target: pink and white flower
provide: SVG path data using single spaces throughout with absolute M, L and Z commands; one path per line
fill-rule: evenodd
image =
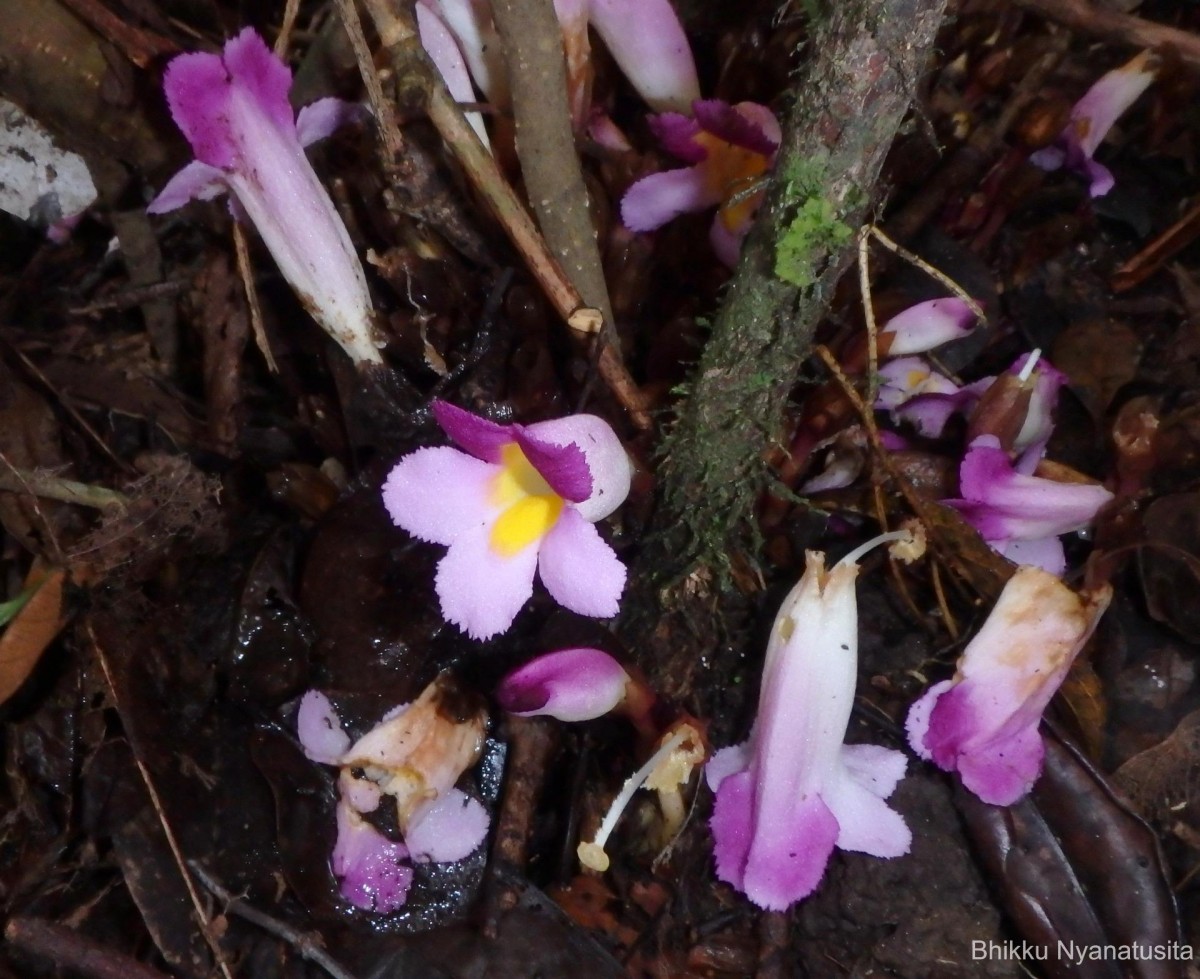
M 1073 107 L 1068 124 L 1053 144 L 1032 154 L 1029 161 L 1045 170 L 1052 171 L 1064 166 L 1084 176 L 1089 182 L 1090 197 L 1104 196 L 1116 183 L 1112 173 L 1093 158 L 1097 149 L 1119 117 L 1124 114 L 1155 79 L 1158 67 L 1158 58 L 1152 51 L 1144 51 L 1121 67 L 1103 75 Z
M 574 722 L 595 719 L 612 711 L 625 700 L 631 677 L 613 657 L 598 648 L 576 647 L 556 651 L 539 656 L 507 675 L 496 690 L 496 698 L 504 709 L 519 716 L 552 716 L 561 721 Z
M 1043 712 L 1095 628 L 1112 595 L 1109 585 L 1080 596 L 1043 569 L 1021 566 L 1006 585 L 990 615 L 961 655 L 954 678 L 933 685 L 911 708 L 907 721 L 908 740 L 916 753 L 947 771 L 957 771 L 965 787 L 990 805 L 1012 805 L 1028 792 L 1041 772 L 1045 746 L 1038 729 Z
M 908 535 L 902 531 L 884 535 L 850 554 L 827 572 L 821 552 L 808 552 L 805 574 L 783 603 L 771 630 L 763 671 L 758 713 L 749 742 L 717 752 L 707 767 L 707 779 L 717 794 L 712 818 L 717 874 L 762 908 L 781 911 L 810 894 L 820 882 L 834 847 L 891 858 L 908 852 L 912 836 L 902 817 L 884 803 L 905 772 L 904 754 L 875 745 L 844 745 L 857 679 L 857 605 L 855 587 L 859 559 L 867 548 Z
M 307 756 L 315 762 L 340 767 L 336 841 L 331 868 L 341 880 L 341 894 L 354 905 L 385 914 L 403 905 L 413 876 L 409 861 L 453 862 L 466 858 L 483 842 L 491 819 L 481 804 L 453 786 L 464 771 L 475 764 L 481 752 L 486 719 L 481 710 L 460 718 L 461 710 L 448 711 L 442 701 L 448 694 L 447 682 L 440 677 L 427 687 L 416 701 L 393 710 L 374 728 L 352 745 L 330 700 L 316 689 L 308 692 L 301 700 L 297 721 L 298 736 Z M 390 840 L 361 817 L 377 809 L 384 795 L 392 796 L 403 842 Z
M 692 166 L 652 174 L 632 184 L 621 201 L 622 222 L 633 232 L 653 231 L 683 213 L 702 211 L 717 205 L 718 211 L 710 232 L 710 242 L 719 259 L 729 267 L 734 266 L 763 195 L 754 188 L 757 181 L 773 167 L 782 132 L 774 115 L 767 107 L 747 101 L 734 105 L 718 100 L 703 100 L 692 103 L 693 117 L 670 111 L 650 118 L 650 125 L 666 150 Z
M 883 364 L 879 369 L 880 385 L 875 404 L 876 408 L 890 412 L 894 421 L 909 421 L 921 435 L 932 438 L 940 437 L 950 417 L 972 398 L 970 390 L 960 386 L 934 369 L 921 357 L 898 357 Z
M 685 111 L 699 96 L 699 85 L 693 55 L 679 19 L 669 0 L 554 0 L 555 9 L 563 31 L 572 111 L 577 129 L 587 120 L 590 100 L 591 61 L 588 27 L 594 28 L 620 69 L 640 96 L 656 111 Z
M 995 436 L 984 435 L 971 442 L 960 468 L 960 498 L 941 501 L 958 510 L 993 548 L 1018 564 L 1034 565 L 1060 576 L 1067 566 L 1059 535 L 1083 529 L 1092 522 L 1099 510 L 1113 498 L 1113 494 L 1098 484 L 1061 482 L 1018 472 Z
M 167 67 L 163 85 L 173 118 L 192 146 L 196 159 L 173 177 L 147 209 L 153 214 L 168 212 L 194 199 L 210 200 L 227 191 L 255 225 L 287 281 L 316 321 L 358 365 L 382 363 L 364 272 L 346 229 L 305 155 L 303 147 L 325 137 L 359 110 L 335 99 L 325 99 L 304 107 L 295 118 L 287 97 L 293 80 L 289 69 L 272 54 L 261 37 L 248 27 L 226 44 L 222 54 L 192 53 L 175 57 Z
M 438 567 L 435 586 L 444 616 L 476 639 L 487 639 L 507 629 L 531 594 L 536 573 L 556 602 L 584 616 L 611 617 L 617 613 L 627 573 L 624 567 L 593 525 L 613 512 L 627 498 L 632 474 L 628 457 L 611 426 L 597 416 L 581 414 L 529 425 L 495 423 L 438 400 L 432 410 L 443 431 L 462 448 L 438 447 L 419 449 L 400 460 L 383 485 L 383 501 L 394 522 L 420 539 L 450 548 Z
M 572 113 L 576 129 L 581 129 L 589 117 L 592 67 L 588 29 L 594 27 L 618 66 L 641 97 L 656 111 L 684 110 L 700 95 L 694 60 L 685 33 L 669 0 L 555 0 L 555 10 L 562 29 Z M 421 42 L 457 101 L 474 101 L 472 79 L 494 105 L 505 109 L 510 101 L 502 49 L 488 0 L 417 0 L 416 13 Z M 486 145 L 487 139 L 478 112 L 468 116 Z
M 944 297 L 916 304 L 902 311 L 887 321 L 879 333 L 880 356 L 897 357 L 925 352 L 969 334 L 974 330 L 977 316 L 966 301 L 956 297 Z

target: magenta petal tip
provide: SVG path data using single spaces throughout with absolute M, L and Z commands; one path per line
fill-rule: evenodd
M 496 697 L 504 709 L 520 716 L 551 716 L 563 721 L 572 722 L 590 720 L 607 714 L 623 700 L 629 676 L 614 658 L 599 649 L 581 647 L 565 649 L 540 656 L 507 675 L 496 690 Z

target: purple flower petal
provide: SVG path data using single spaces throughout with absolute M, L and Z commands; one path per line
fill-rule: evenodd
M 702 132 L 699 123 L 690 116 L 679 112 L 666 112 L 646 117 L 648 125 L 664 149 L 681 160 L 692 164 L 699 163 L 708 157 L 708 150 L 695 139 Z
M 1157 58 L 1151 51 L 1144 51 L 1125 65 L 1102 76 L 1074 106 L 1068 123 L 1054 145 L 1032 154 L 1029 160 L 1043 169 L 1052 170 L 1065 166 L 1083 175 L 1089 181 L 1089 196 L 1096 197 L 1109 193 L 1115 183 L 1110 170 L 1093 160 L 1094 154 L 1118 118 L 1129 108 L 1154 80 L 1157 72 Z
M 172 177 L 147 208 L 147 213 L 160 214 L 169 212 L 183 206 L 192 200 L 211 200 L 224 193 L 229 189 L 224 171 L 197 160 L 186 165 Z
M 907 738 L 910 746 L 917 755 L 927 761 L 932 760 L 932 755 L 927 743 L 930 715 L 940 696 L 954 685 L 952 680 L 944 680 L 933 685 L 910 707 L 905 726 Z
M 774 114 L 764 106 L 749 101 L 732 105 L 724 100 L 698 100 L 692 105 L 694 117 L 702 130 L 734 146 L 754 152 L 766 157 L 772 157 L 778 148 L 781 138 L 781 132 Z
M 1103 75 L 1074 106 L 1068 130 L 1077 141 L 1080 149 L 1087 158 L 1091 158 L 1118 118 L 1126 112 L 1155 79 L 1157 71 L 1157 63 L 1152 51 L 1143 51 L 1121 67 Z
M 960 489 L 964 498 L 942 501 L 959 510 L 987 541 L 1037 540 L 1081 529 L 1091 522 L 1100 508 L 1114 498 L 1109 491 L 1098 485 L 1063 483 L 1015 472 L 1009 459 L 994 436 L 980 436 L 971 443 L 960 469 Z
M 557 523 L 543 540 L 538 561 L 538 573 L 548 592 L 559 604 L 581 615 L 609 618 L 617 614 L 627 575 L 626 569 L 592 524 L 588 523 L 575 509 L 567 508 L 562 513 Z
M 520 716 L 551 716 L 566 722 L 586 721 L 607 714 L 624 699 L 629 675 L 612 656 L 598 649 L 577 647 L 557 651 L 540 656 L 507 675 L 496 690 L 496 698 L 504 709 Z
M 577 503 L 587 500 L 592 495 L 593 481 L 583 450 L 573 443 L 557 444 L 539 439 L 528 430 L 518 427 L 515 432 L 516 441 L 528 461 L 554 491 L 566 500 Z
M 445 401 L 435 400 L 431 407 L 435 419 L 446 435 L 462 448 L 475 457 L 489 463 L 501 464 L 501 447 L 514 441 L 513 426 L 496 423 Z
M 628 497 L 632 476 L 632 467 L 624 447 L 610 425 L 599 417 L 587 414 L 576 414 L 524 427 L 524 433 L 540 442 L 561 447 L 571 445 L 581 450 L 591 479 L 591 488 L 585 497 L 569 496 L 556 488 L 564 497 L 576 503 L 574 507 L 588 522 L 596 522 L 610 515 Z M 577 494 L 583 483 L 579 480 L 580 486 L 569 487 Z M 543 471 L 543 477 L 553 484 Z
M 204 53 L 179 55 L 169 63 L 165 73 L 163 85 L 173 119 L 183 132 L 199 161 L 226 171 L 234 166 L 239 154 L 238 146 L 229 131 L 228 116 L 231 96 L 228 71 L 220 56 Z M 292 122 L 289 109 L 288 126 Z
M 727 228 L 719 213 L 710 227 L 709 237 L 710 245 L 719 261 L 728 268 L 735 268 L 740 258 L 741 247 L 749 231 L 753 218 L 753 213 L 751 210 L 746 221 L 736 230 Z
M 635 232 L 645 232 L 655 230 L 683 213 L 701 211 L 722 202 L 722 190 L 712 184 L 701 164 L 693 167 L 666 171 L 649 175 L 635 182 L 626 192 L 621 202 L 621 218 L 626 227 Z
M 337 840 L 332 857 L 333 872 L 341 879 L 341 895 L 354 906 L 382 914 L 389 913 L 404 905 L 413 875 L 412 867 L 405 865 L 409 852 L 404 845 L 387 839 L 345 804 L 337 806 Z
M 331 135 L 340 128 L 358 121 L 367 114 L 363 106 L 357 103 L 331 97 L 318 100 L 301 108 L 296 117 L 296 131 L 302 146 L 306 147 Z
M 992 542 L 992 547 L 1000 554 L 1015 564 L 1036 567 L 1060 578 L 1066 572 L 1067 564 L 1064 549 L 1061 541 L 1056 535 L 1040 539 L 1027 541 L 1012 540 Z
M 908 852 L 911 845 L 911 832 L 902 817 L 885 803 L 881 797 L 854 778 L 843 776 L 827 786 L 824 796 L 838 826 L 837 847 L 842 850 L 865 853 L 881 858 L 895 858 Z
M 474 639 L 485 640 L 507 630 L 526 601 L 532 596 L 534 576 L 538 561 L 538 547 L 530 545 L 510 557 L 500 557 L 489 544 L 490 528 L 484 527 L 477 531 L 465 534 L 456 539 L 438 565 L 435 582 L 443 616 Z
M 283 62 L 273 54 L 263 39 L 251 28 L 246 28 L 225 44 L 222 59 L 231 79 L 279 129 L 290 130 L 294 127 L 294 113 L 288 98 L 292 83 L 292 74 Z
M 457 789 L 450 789 L 415 812 L 409 821 L 405 835 L 405 842 L 414 860 L 422 862 L 430 861 L 440 863 L 453 862 L 464 859 L 476 850 L 486 837 L 490 821 L 488 813 L 479 802 Z
M 1012 805 L 1028 793 L 1040 775 L 1045 751 L 1043 739 L 1035 726 L 1019 731 L 1012 737 L 991 745 L 982 746 L 958 759 L 957 769 L 964 786 L 983 801 L 991 805 L 1004 806 Z
M 751 844 L 743 875 L 744 891 L 749 899 L 758 906 L 770 910 L 783 910 L 812 893 L 822 878 L 840 832 L 838 821 L 822 797 L 813 794 L 795 804 L 786 821 L 764 827 L 761 821 Z
M 941 298 L 913 305 L 890 319 L 880 332 L 880 338 L 889 337 L 891 342 L 886 351 L 889 357 L 921 353 L 968 334 L 974 329 L 975 317 L 966 302 L 957 298 Z
M 716 792 L 710 826 L 713 835 L 716 872 L 718 878 L 745 893 L 744 872 L 754 831 L 754 781 L 751 771 L 743 770 L 723 778 Z
M 464 534 L 494 519 L 499 513 L 488 497 L 499 468 L 448 446 L 419 449 L 402 458 L 389 474 L 382 487 L 383 502 L 394 523 L 420 539 L 433 543 L 449 545 Z
M 681 24 L 669 0 L 590 0 L 588 7 L 591 25 L 600 36 L 622 72 L 645 101 L 656 110 L 673 109 L 683 112 L 699 95 L 699 85 L 692 53 Z
M 297 716 L 297 734 L 306 755 L 309 759 L 322 764 L 338 765 L 350 745 L 350 738 L 343 729 L 335 708 L 324 694 L 316 690 L 310 690 L 302 697 Z
M 889 797 L 905 774 L 907 766 L 907 760 L 902 752 L 876 745 L 864 744 L 843 745 L 841 759 L 847 776 L 882 800 Z
M 714 792 L 718 790 L 725 779 L 739 772 L 747 770 L 752 762 L 752 742 L 748 741 L 718 750 L 711 757 L 705 767 L 705 776 L 709 786 Z

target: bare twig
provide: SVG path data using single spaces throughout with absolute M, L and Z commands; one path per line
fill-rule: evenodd
M 1017 5 L 1063 25 L 1076 32 L 1131 47 L 1150 48 L 1170 46 L 1176 49 L 1182 61 L 1192 67 L 1200 67 L 1200 36 L 1082 0 L 1015 0 Z
M 403 78 L 417 73 L 421 91 L 427 93 L 426 109 L 432 122 L 511 241 L 525 259 L 531 271 L 558 314 L 573 329 L 586 335 L 594 329 L 596 317 L 576 314 L 589 308 L 550 250 L 527 211 L 468 122 L 422 49 L 414 26 L 407 11 L 393 10 L 385 0 L 364 0 L 396 73 Z M 603 347 L 597 367 L 604 380 L 638 427 L 647 429 L 652 424 L 641 394 L 617 353 L 609 346 Z
M 213 931 L 210 920 L 204 908 L 179 844 L 166 813 L 149 770 L 142 760 L 135 744 L 131 739 L 134 760 L 147 791 L 184 884 L 193 908 L 202 936 L 212 952 L 215 962 L 225 979 L 233 979 L 233 975 Z M 114 706 L 119 715 L 123 715 L 121 703 L 108 658 L 90 621 L 85 624 L 86 632 L 102 671 Z
M 504 41 L 517 135 L 517 151 L 528 195 L 544 236 L 586 304 L 600 310 L 610 328 L 614 322 L 595 229 L 590 213 L 588 195 L 574 142 L 562 42 L 562 31 L 552 6 L 540 0 L 494 0 L 493 9 L 497 30 Z
M 269 344 L 264 325 L 254 275 L 249 256 L 248 243 L 240 222 L 235 221 L 231 224 L 238 272 L 241 279 L 250 315 L 251 327 L 255 342 L 271 373 L 278 374 L 279 368 Z
M 299 9 L 299 0 L 287 0 L 280 29 L 276 37 L 273 49 L 275 56 L 285 61 L 291 35 L 294 28 Z
M 271 916 L 259 910 L 227 890 L 196 861 L 188 861 L 188 865 L 198 880 L 224 904 L 226 912 L 237 916 L 284 940 L 305 959 L 314 963 L 336 979 L 355 979 L 324 948 L 319 939 Z
M 31 954 L 52 962 L 58 967 L 76 971 L 93 979 L 170 979 L 164 973 L 152 968 L 125 954 L 102 945 L 72 928 L 61 924 L 31 917 L 14 917 L 5 925 L 4 936 L 9 943 Z

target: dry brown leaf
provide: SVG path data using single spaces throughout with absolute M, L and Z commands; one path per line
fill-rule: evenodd
M 48 568 L 40 561 L 35 561 L 25 581 L 24 589 L 37 588 L 0 637 L 0 704 L 4 703 L 21 687 L 36 665 L 44 651 L 60 632 L 65 621 L 63 613 L 64 569 L 55 567 Z

